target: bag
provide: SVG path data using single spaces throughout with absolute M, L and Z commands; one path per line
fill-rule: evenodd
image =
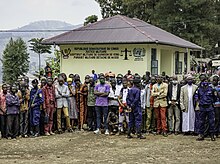
M 46 112 L 44 118 L 44 123 L 47 124 L 49 123 L 49 116 Z

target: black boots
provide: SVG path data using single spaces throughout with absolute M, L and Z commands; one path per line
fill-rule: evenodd
M 137 131 L 137 138 L 141 139 L 145 139 L 147 138 L 143 136 L 141 132 L 141 128 L 140 127 Z
M 211 134 L 211 141 L 215 141 L 215 137 L 214 134 Z
M 128 132 L 127 137 L 129 139 L 133 138 L 131 135 L 131 128 L 128 128 Z
M 203 141 L 204 139 L 204 135 L 200 134 L 198 138 L 195 140 L 199 141 Z
M 36 127 L 35 125 L 35 132 L 34 137 L 39 137 L 40 135 L 40 129 L 38 124 Z

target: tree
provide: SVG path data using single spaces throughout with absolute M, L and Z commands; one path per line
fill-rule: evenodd
M 187 0 L 138 0 L 96 0 L 100 5 L 103 18 L 110 17 L 119 14 L 127 16 L 132 18 L 135 17 L 144 21 L 148 22 L 180 37 L 187 40 L 202 46 L 206 49 L 204 52 L 206 56 L 215 55 L 216 50 L 215 46 L 218 41 L 219 43 L 220 33 L 220 0 L 195 0 L 191 1 Z
M 40 80 L 41 65 L 41 55 L 45 53 L 49 53 L 50 55 L 51 51 L 51 46 L 49 45 L 43 45 L 42 42 L 44 38 L 34 38 L 30 40 L 29 39 L 30 45 L 30 50 L 31 50 L 36 53 L 38 54 L 39 60 L 39 78 Z
M 90 15 L 92 16 L 87 16 L 89 17 L 85 18 L 84 26 L 88 25 L 89 24 L 94 23 L 98 21 L 98 16 L 96 15 Z
M 3 72 L 3 80 L 5 83 L 12 84 L 16 81 L 18 77 L 27 73 L 29 69 L 29 54 L 27 51 L 27 46 L 25 42 L 20 38 L 19 38 L 16 40 L 15 41 L 11 38 L 9 42 L 6 46 L 5 50 L 3 52 L 3 56 L 2 60 L 3 66 L 2 68 Z
M 60 55 L 61 57 L 60 52 L 61 51 L 55 50 L 54 55 L 55 55 L 55 59 L 54 57 L 49 57 L 46 61 L 50 64 L 52 71 L 52 73 L 53 77 L 58 76 L 60 73 Z

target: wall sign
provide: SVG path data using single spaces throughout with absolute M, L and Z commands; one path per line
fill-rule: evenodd
M 133 53 L 134 58 L 135 56 L 134 61 L 143 61 L 146 54 L 146 50 L 143 48 L 134 48 Z

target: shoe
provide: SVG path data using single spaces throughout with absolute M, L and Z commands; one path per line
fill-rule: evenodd
M 24 138 L 28 138 L 28 135 L 26 134 L 25 133 Z
M 216 140 L 214 134 L 211 134 L 211 141 L 215 141 Z
M 47 132 L 46 131 L 45 136 L 50 136 L 50 134 L 51 133 Z
M 163 136 L 166 137 L 168 137 L 168 134 L 165 132 L 163 132 Z
M 128 132 L 127 137 L 129 139 L 133 138 L 131 135 L 131 128 L 128 128 Z
M 33 136 L 35 137 L 39 137 L 40 136 L 39 133 L 37 133 Z
M 106 130 L 105 133 L 105 135 L 109 135 L 109 130 Z
M 63 133 L 62 130 L 57 130 L 59 131 L 56 133 L 61 134 Z
M 69 133 L 73 133 L 73 129 L 71 128 L 69 128 L 68 131 Z
M 199 137 L 195 140 L 199 141 L 203 141 L 204 140 L 204 136 L 203 135 L 199 135 Z
M 54 134 L 51 130 L 50 135 L 55 135 L 55 132 Z
M 138 128 L 137 131 L 137 138 L 142 139 L 146 139 L 146 137 L 144 137 L 141 133 L 141 128 Z
M 172 135 L 174 133 L 171 131 L 167 133 L 169 134 L 167 135 Z
M 180 133 L 178 132 L 173 133 L 176 135 L 177 135 Z
M 101 134 L 100 129 L 98 129 L 93 132 L 96 134 Z

